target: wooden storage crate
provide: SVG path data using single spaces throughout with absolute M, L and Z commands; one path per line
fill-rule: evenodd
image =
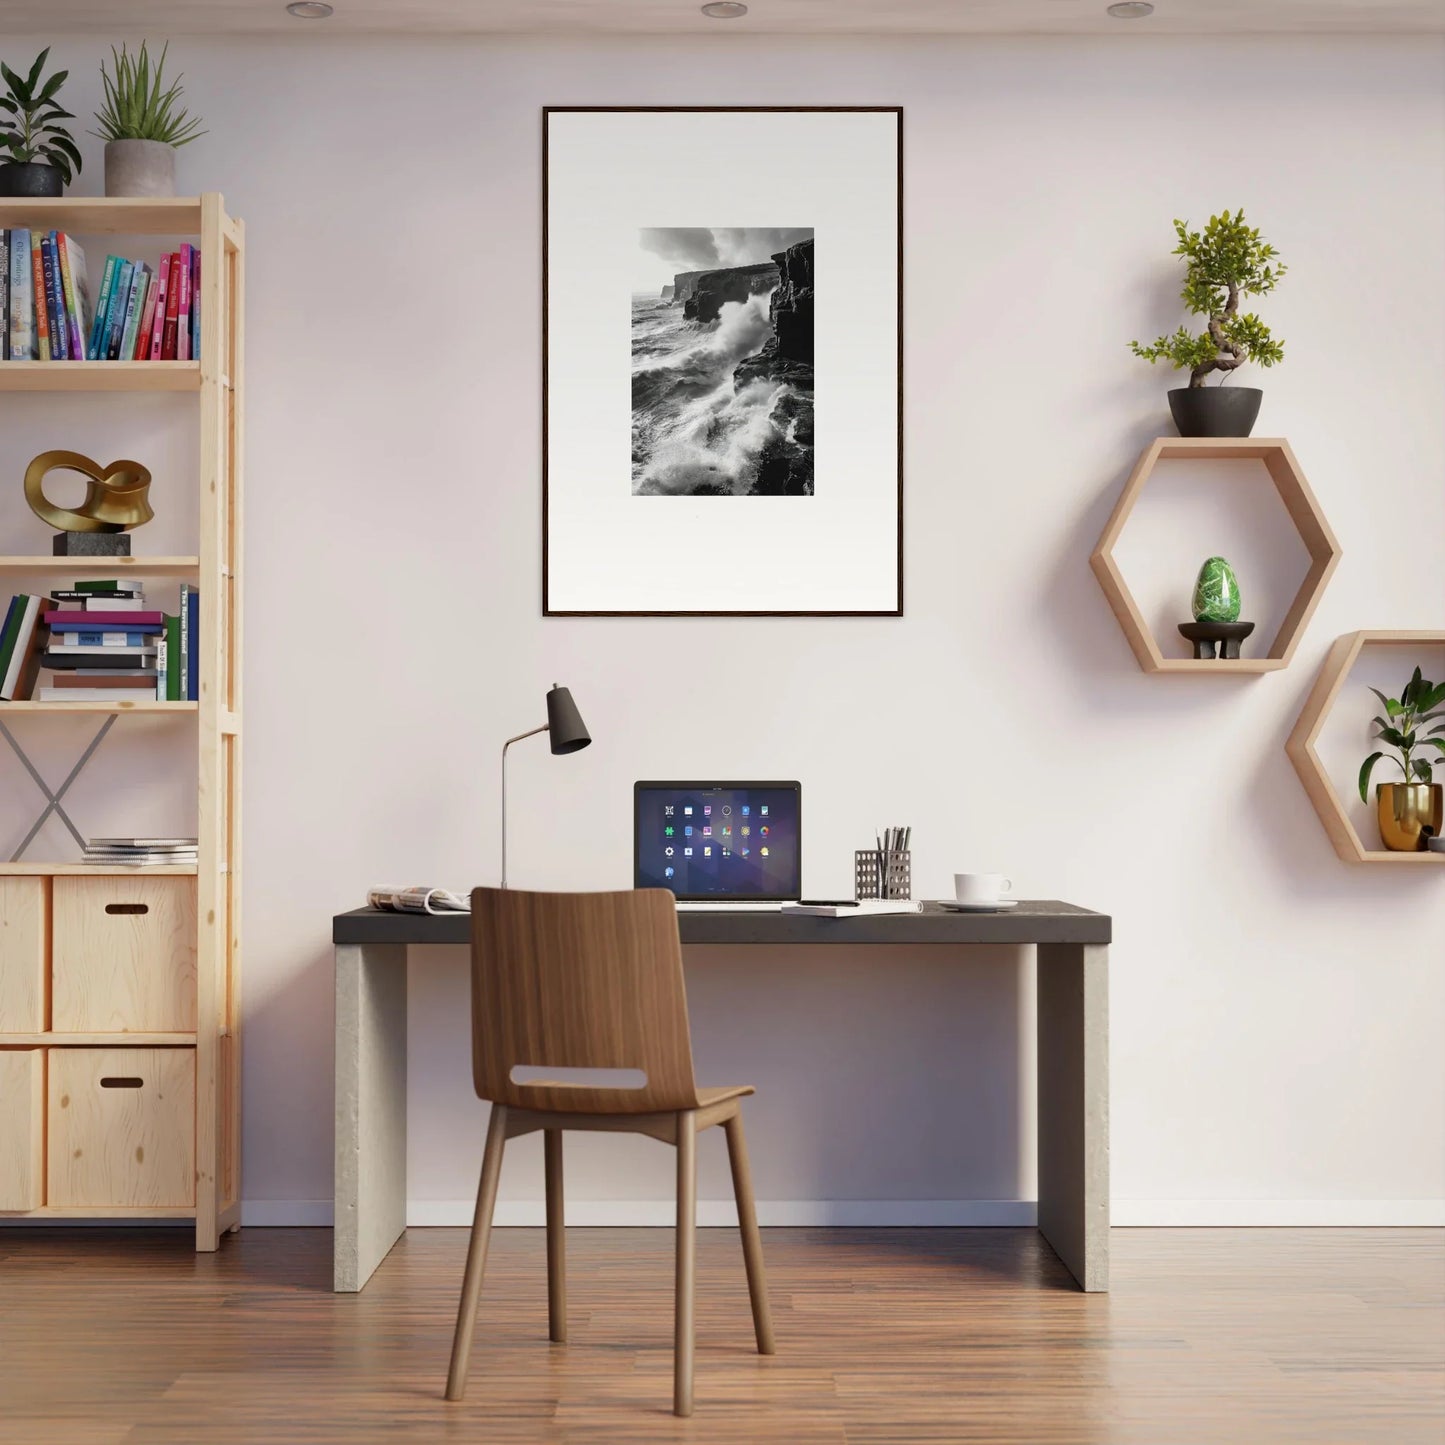
M 196 879 L 189 877 L 60 876 L 53 879 L 52 1031 L 83 1033 L 196 1031 L 197 1019 Z
M 195 1203 L 195 1049 L 183 1048 L 53 1048 L 48 1051 L 48 1105 L 47 1114 L 48 1202 L 49 1207 L 125 1208 L 191 1206 Z
M 46 1027 L 45 1011 L 47 947 L 49 930 L 49 879 L 42 877 L 0 876 L 0 1033 L 42 1032 Z
M 44 1092 L 45 1064 L 44 1051 L 39 1049 L 0 1049 L 0 1211 L 26 1211 L 39 1208 L 44 1202 Z

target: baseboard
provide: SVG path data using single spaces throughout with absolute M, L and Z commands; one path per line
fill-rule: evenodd
M 1110 1221 L 1116 1227 L 1445 1227 L 1445 1200 L 1113 1200 Z M 759 1201 L 758 1214 L 763 1226 L 880 1227 L 1026 1227 L 1037 1223 L 1034 1201 L 838 1201 Z M 671 1201 L 567 1201 L 568 1223 L 585 1226 L 660 1227 L 673 1223 Z M 331 1200 L 246 1200 L 242 1210 L 243 1227 L 331 1227 L 333 1209 Z M 411 1201 L 407 1221 L 414 1227 L 466 1227 L 471 1221 L 473 1202 L 469 1201 Z M 499 1227 L 535 1227 L 545 1223 L 542 1201 L 501 1201 L 495 1221 Z M 702 1227 L 727 1227 L 737 1223 L 731 1200 L 699 1202 L 698 1219 Z
M 1364 1227 L 1445 1227 L 1445 1200 L 1301 1200 L 1297 1199 L 1203 1200 L 1150 1200 L 1114 1198 L 1111 1202 L 1111 1224 L 1115 1227 Z

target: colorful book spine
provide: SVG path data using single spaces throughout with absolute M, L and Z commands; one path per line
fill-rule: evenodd
M 182 700 L 182 675 L 181 664 L 180 617 L 167 615 L 165 625 L 165 649 L 166 665 L 164 674 L 166 691 L 165 700 L 174 702 Z
M 177 342 L 176 359 L 184 361 L 191 359 L 191 319 L 192 279 L 191 260 L 193 249 L 188 243 L 183 243 L 180 248 L 179 268 L 180 276 L 180 293 L 178 301 Z
M 136 268 L 133 262 L 122 260 L 119 265 L 108 311 L 103 359 L 112 360 L 119 359 L 121 334 L 123 329 L 126 309 L 130 299 L 131 286 Z
M 66 233 L 59 233 L 57 238 L 62 282 L 69 329 L 69 354 L 71 359 L 84 360 L 87 354 L 87 315 L 89 307 L 88 282 L 84 249 Z
M 133 356 L 150 268 L 138 263 L 135 268 L 122 327 L 120 344 L 117 359 L 129 360 Z
M 96 630 L 64 633 L 52 640 L 52 645 L 82 647 L 92 646 L 138 648 L 144 645 L 147 635 L 141 632 Z
M 68 328 L 55 232 L 51 232 L 42 237 L 42 256 L 49 323 L 51 356 L 53 360 L 69 360 Z
M 103 360 L 103 347 L 108 311 L 120 258 L 112 254 L 107 256 L 100 287 L 96 300 L 96 306 L 87 347 L 87 357 L 92 360 Z
M 38 360 L 46 362 L 51 361 L 48 308 L 43 259 L 43 235 L 32 231 L 30 240 L 31 292 L 34 310 L 35 348 Z
M 166 360 L 174 360 L 177 356 L 177 328 L 180 287 L 179 272 L 179 252 L 170 257 L 170 270 L 161 359 Z
M 157 675 L 156 680 L 155 697 L 157 701 L 166 701 L 168 692 L 168 642 L 164 635 L 159 639 L 156 655 Z
M 109 611 L 103 614 L 107 630 L 141 630 L 158 629 L 163 625 L 165 614 L 157 610 Z M 53 629 L 71 631 L 95 631 L 98 614 L 81 610 L 59 609 L 46 609 L 45 620 Z
M 191 327 L 191 347 L 190 354 L 192 359 L 199 360 L 200 356 L 200 277 L 201 255 L 199 248 L 192 248 L 191 259 L 191 303 L 190 307 Z
M 15 637 L 24 608 L 25 596 L 22 594 L 12 597 L 7 610 L 3 627 L 0 627 L 0 680 L 2 680 L 8 668 L 9 660 L 13 650 Z
M 128 358 L 134 360 L 144 360 L 148 358 L 159 282 L 158 277 L 153 274 L 148 276 L 144 305 L 140 313 L 140 319 L 133 349 Z
M 0 360 L 10 360 L 10 287 L 9 283 L 10 259 L 9 234 L 8 230 L 0 229 Z
M 164 333 L 170 282 L 171 253 L 163 254 L 157 273 L 157 291 L 147 360 L 162 360 Z
M 33 691 L 41 660 L 44 632 L 41 618 L 42 598 L 26 595 L 23 599 L 25 605 L 5 673 L 0 685 L 0 699 L 15 701 L 28 699 Z
M 11 296 L 10 317 L 11 339 L 11 358 L 17 360 L 34 360 L 36 355 L 33 322 L 33 305 L 30 280 L 30 232 L 22 227 L 10 230 L 10 278 Z
M 186 700 L 199 702 L 199 666 L 200 644 L 199 591 L 193 587 L 188 589 L 186 597 L 186 642 L 184 647 L 186 670 Z

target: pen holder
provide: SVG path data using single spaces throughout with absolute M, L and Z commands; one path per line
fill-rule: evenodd
M 911 853 L 907 851 L 882 852 L 872 849 L 855 851 L 855 899 L 859 901 L 872 900 L 907 900 L 911 898 Z

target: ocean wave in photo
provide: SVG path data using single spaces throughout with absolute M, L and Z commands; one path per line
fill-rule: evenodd
M 806 235 L 765 261 L 674 275 L 658 295 L 634 296 L 632 307 L 632 489 L 635 495 L 813 495 L 812 233 L 767 232 L 768 236 Z M 712 234 L 745 238 L 746 230 Z

